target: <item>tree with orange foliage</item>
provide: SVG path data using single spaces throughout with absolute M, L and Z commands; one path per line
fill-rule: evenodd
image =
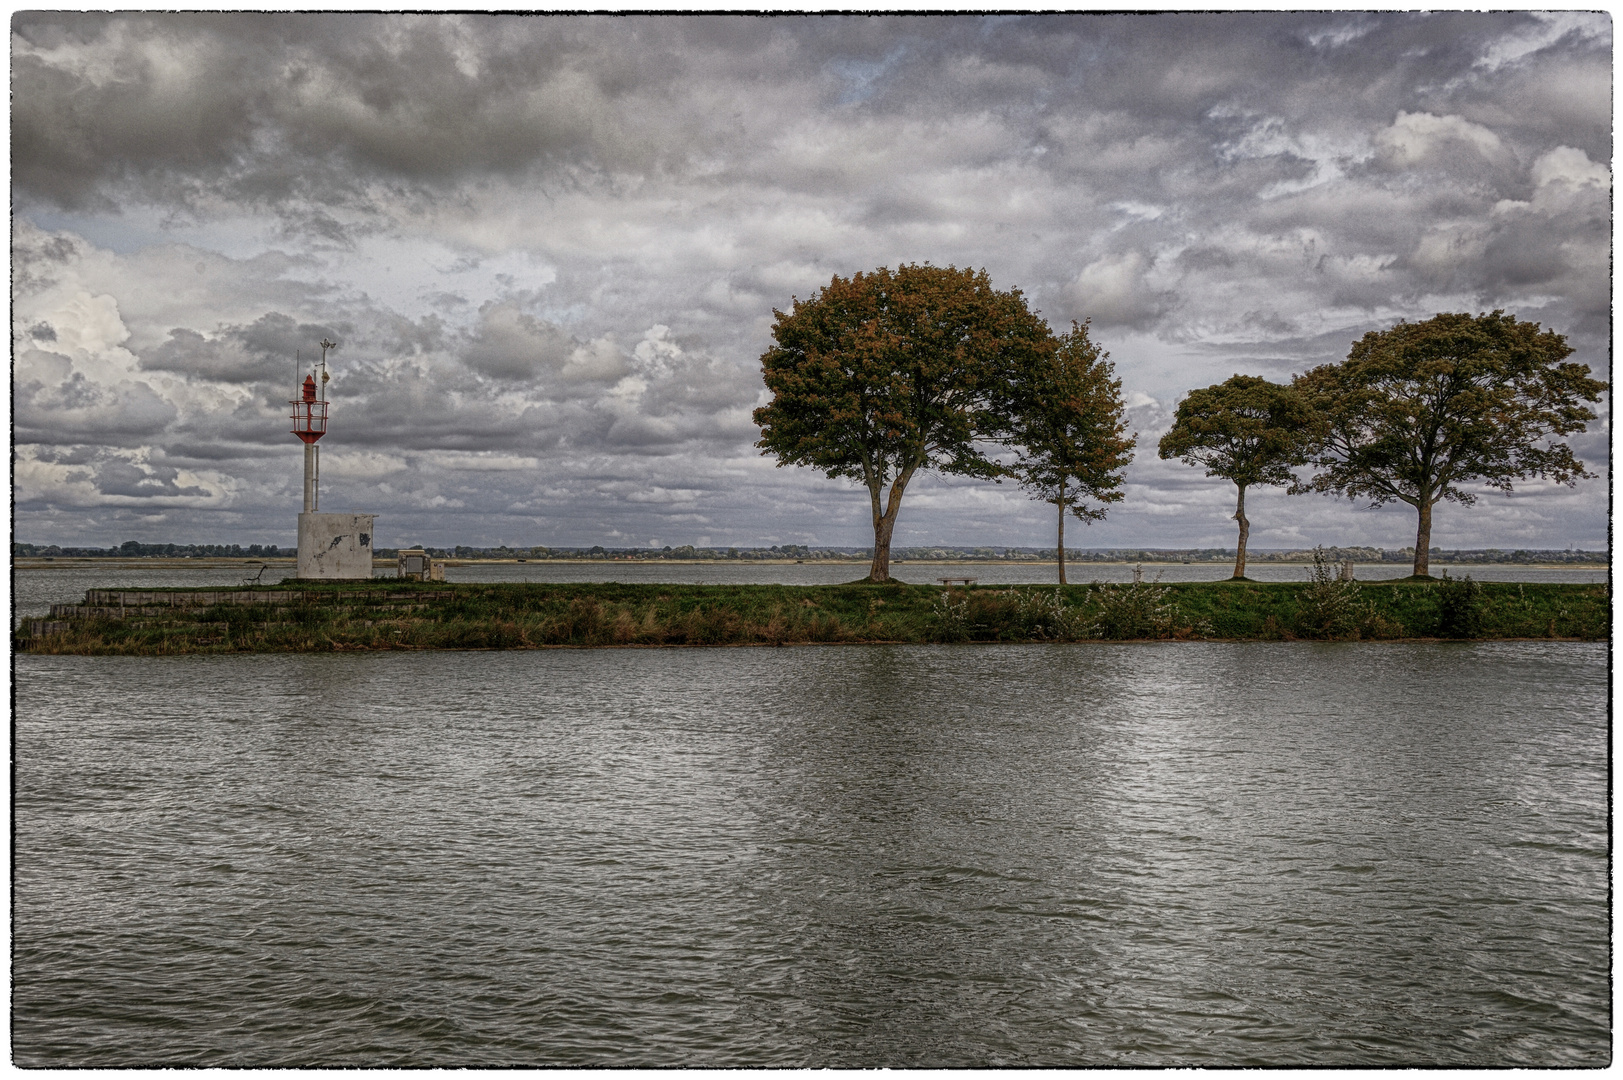
M 773 344 L 760 359 L 773 400 L 753 413 L 763 435 L 756 445 L 783 465 L 809 466 L 863 483 L 870 495 L 874 536 L 873 558 L 868 581 L 888 582 L 890 545 L 905 489 L 921 470 L 996 479 L 1005 467 L 986 456 L 982 446 L 1010 428 L 1005 409 L 1010 381 L 1054 346 L 1050 329 L 1027 305 L 1019 290 L 994 290 L 985 271 L 911 264 L 833 280 L 807 301 L 795 300 L 791 312 L 774 311 Z

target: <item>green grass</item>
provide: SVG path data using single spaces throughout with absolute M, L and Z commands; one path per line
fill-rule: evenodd
M 968 588 L 858 583 L 836 586 L 380 583 L 284 585 L 304 595 L 304 602 L 285 605 L 223 603 L 126 619 L 72 619 L 64 633 L 18 638 L 19 647 L 35 653 L 119 655 L 307 651 L 774 645 L 829 643 L 1019 642 L 1097 640 L 1391 640 L 1425 638 L 1606 640 L 1609 632 L 1609 591 L 1605 584 L 1483 584 L 1473 596 L 1457 583 L 1402 581 L 1319 587 L 1306 583 L 1219 582 L 1099 586 L 976 586 Z

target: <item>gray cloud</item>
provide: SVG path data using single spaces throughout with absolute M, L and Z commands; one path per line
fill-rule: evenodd
M 146 370 L 173 372 L 228 383 L 250 383 L 287 382 L 302 353 L 306 362 L 321 355 L 311 344 L 346 334 L 333 326 L 299 323 L 285 314 L 270 311 L 248 326 L 226 328 L 211 337 L 184 327 L 170 329 L 168 340 L 141 354 L 141 366 Z M 335 357 L 340 353 L 336 348 L 328 354 Z
M 555 375 L 562 373 L 573 357 L 577 344 L 557 326 L 523 311 L 515 302 L 491 302 L 481 309 L 479 326 L 463 355 L 464 362 L 476 371 L 496 379 L 511 380 L 533 379 L 544 372 Z M 576 365 L 578 378 L 616 378 L 625 369 L 612 356 L 598 362 L 596 355 L 588 352 L 583 363 Z
M 286 429 L 294 356 L 333 339 L 333 426 L 322 460 L 334 494 L 407 522 L 418 540 L 577 541 L 864 542 L 867 508 L 859 492 L 802 470 L 776 470 L 750 446 L 772 309 L 852 271 L 913 260 L 987 268 L 999 287 L 1020 286 L 1056 327 L 1086 317 L 1115 358 L 1142 425 L 1162 424 L 1179 394 L 1242 370 L 1277 378 L 1341 357 L 1362 332 L 1441 311 L 1504 308 L 1569 333 L 1581 359 L 1606 374 L 1610 329 L 1611 22 L 1603 16 L 1563 13 L 1041 15 L 949 18 L 86 13 L 28 12 L 13 17 L 13 342 L 19 535 L 119 528 L 284 530 L 299 457 Z M 1198 475 L 1141 450 L 1123 502 L 1083 542 L 1230 542 L 1220 497 Z M 922 541 L 1045 542 L 1047 514 L 1004 488 L 926 477 L 904 508 L 899 535 Z M 1605 538 L 1604 485 L 1529 492 L 1450 518 L 1460 537 Z M 1325 500 L 1280 499 L 1274 537 L 1404 543 L 1409 522 Z M 1582 453 L 1606 466 L 1600 423 Z

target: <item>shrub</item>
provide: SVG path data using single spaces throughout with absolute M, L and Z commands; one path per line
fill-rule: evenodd
M 936 623 L 934 630 L 939 641 L 950 642 L 966 641 L 970 636 L 969 603 L 967 598 L 954 603 L 949 592 L 943 591 L 933 603 L 931 613 Z
M 1072 641 L 1088 635 L 1089 628 L 1082 610 L 1066 605 L 1060 591 L 1056 588 L 1052 593 L 1031 591 L 1019 595 L 1017 612 L 1020 628 L 1025 637 L 1039 640 Z
M 1445 569 L 1442 580 L 1437 587 L 1437 601 L 1438 613 L 1437 636 L 1456 639 L 1477 637 L 1481 633 L 1484 615 L 1485 601 L 1481 584 L 1473 580 L 1469 574 L 1462 579 L 1451 579 Z
M 565 619 L 566 632 L 563 640 L 585 644 L 596 644 L 601 638 L 608 620 L 600 602 L 596 597 L 574 598 Z
M 1135 582 L 1129 585 L 1099 585 L 1090 591 L 1096 607 L 1096 618 L 1087 630 L 1090 636 L 1114 640 L 1122 640 L 1169 637 L 1172 632 L 1176 609 L 1169 599 L 1171 589 L 1156 583 Z
M 1296 621 L 1296 633 L 1302 637 L 1331 639 L 1357 634 L 1368 614 L 1365 606 L 1358 603 L 1361 589 L 1357 582 L 1340 579 L 1333 563 L 1325 557 L 1322 546 L 1315 548 L 1313 568 L 1310 572 L 1308 588 L 1299 596 L 1299 606 Z
M 1008 592 L 975 591 L 967 597 L 969 605 L 968 616 L 970 634 L 973 639 L 989 641 L 1004 640 L 1020 640 L 1024 638 L 1020 621 L 1020 606 L 1017 594 Z

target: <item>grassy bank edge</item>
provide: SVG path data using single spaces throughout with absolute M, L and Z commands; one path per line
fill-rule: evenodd
M 1104 641 L 1268 641 L 1609 640 L 1610 592 L 1605 584 L 1474 583 L 1406 580 L 1360 583 L 1215 582 L 1124 585 L 923 586 L 899 583 L 814 586 L 584 583 L 407 583 L 376 579 L 349 583 L 289 583 L 258 590 L 299 595 L 300 601 L 281 605 L 216 603 L 203 607 L 130 609 L 131 618 L 75 618 L 60 622 L 62 633 L 16 638 L 20 648 L 37 653 L 120 655 L 250 652 L 415 651 L 442 649 L 773 646 L 801 644 L 1032 643 Z M 174 602 L 195 593 L 232 594 L 232 589 L 130 589 Z

